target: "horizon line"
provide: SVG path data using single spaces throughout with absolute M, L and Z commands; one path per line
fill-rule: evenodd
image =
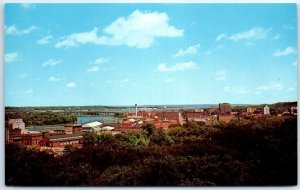
M 211 103 L 207 103 L 189 104 L 137 104 L 138 107 L 149 106 L 183 106 L 200 105 L 217 105 L 221 103 L 228 103 L 232 105 L 260 105 L 265 104 L 267 105 L 279 103 L 286 103 L 299 102 L 296 100 L 292 101 L 283 101 L 268 103 L 233 103 L 227 102 Z M 30 105 L 17 106 L 15 105 L 4 105 L 5 109 L 7 107 L 80 107 L 91 106 L 110 107 L 133 107 L 136 105 L 134 104 L 128 104 L 126 105 L 34 105 L 36 106 Z

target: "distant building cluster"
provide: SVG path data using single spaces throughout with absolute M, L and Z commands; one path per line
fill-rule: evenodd
M 272 114 L 277 116 L 290 115 L 297 115 L 297 107 L 292 107 L 288 110 L 271 112 L 270 107 L 266 105 L 262 107 L 248 107 L 239 111 L 233 110 L 229 103 L 220 103 L 218 108 L 192 109 L 184 109 L 178 110 L 167 109 L 166 106 L 162 109 L 158 110 L 157 108 L 147 109 L 142 109 L 138 110 L 137 104 L 135 104 L 135 111 L 122 113 L 124 119 L 118 123 L 102 123 L 98 121 L 82 124 L 68 124 L 59 129 L 50 130 L 30 131 L 25 128 L 25 124 L 22 119 L 9 119 L 6 124 L 5 131 L 5 139 L 6 143 L 19 143 L 36 148 L 40 150 L 44 150 L 58 155 L 63 154 L 65 146 L 69 145 L 75 147 L 82 147 L 83 141 L 83 134 L 87 132 L 94 132 L 98 134 L 105 133 L 114 135 L 120 133 L 125 133 L 135 131 L 141 131 L 143 124 L 151 123 L 157 128 L 167 129 L 171 124 L 178 124 L 182 125 L 187 122 L 203 122 L 207 124 L 218 121 L 224 122 L 228 122 L 234 119 L 239 121 L 242 118 L 250 117 L 251 118 L 268 117 Z

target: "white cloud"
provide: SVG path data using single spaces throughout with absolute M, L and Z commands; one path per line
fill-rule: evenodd
M 29 94 L 33 93 L 33 90 L 28 90 L 24 91 L 25 94 Z
M 253 39 L 251 40 L 257 39 L 261 39 L 266 38 L 268 33 L 269 33 L 270 29 L 265 29 L 261 27 L 254 27 L 256 28 L 251 28 L 250 30 L 237 33 L 230 35 L 232 36 L 228 36 L 225 34 L 221 34 L 217 36 L 216 41 L 219 41 L 225 39 L 229 39 L 237 42 L 241 40 L 246 40 Z
M 252 90 L 255 92 L 272 91 L 275 91 L 273 90 L 277 91 L 282 90 L 284 87 L 285 86 L 281 83 L 277 83 L 271 82 L 273 83 L 269 83 L 268 85 L 262 85 L 255 88 Z
M 270 85 L 270 89 L 271 89 L 274 90 L 272 89 L 277 90 L 282 90 L 284 86 L 282 83 L 271 83 Z
M 49 79 L 50 82 L 59 82 L 63 80 L 54 76 L 51 76 Z
M 144 12 L 137 10 L 127 17 L 128 18 L 121 17 L 117 19 L 108 26 L 103 29 L 104 35 L 97 36 L 98 29 L 96 28 L 89 32 L 78 33 L 72 34 L 64 38 L 60 41 L 55 44 L 55 48 L 66 47 L 70 47 L 77 46 L 81 44 L 91 43 L 101 45 L 110 45 L 114 46 L 119 45 L 126 45 L 130 47 L 143 48 L 147 48 L 154 44 L 156 38 L 163 37 L 170 37 L 170 38 L 183 36 L 184 30 L 180 29 L 177 29 L 173 26 L 169 24 L 169 18 L 166 13 L 150 12 Z
M 197 45 L 191 46 L 186 49 L 185 50 L 181 49 L 174 55 L 172 56 L 177 57 L 188 55 L 191 54 L 196 54 L 198 49 L 200 46 L 200 44 L 195 44 Z
M 229 37 L 225 34 L 221 34 L 217 36 L 216 41 L 220 41 L 220 40 L 228 38 Z
M 48 66 L 54 66 L 62 62 L 63 61 L 59 60 L 50 59 L 46 61 L 41 65 L 45 67 Z
M 206 51 L 205 54 L 206 55 L 210 55 L 215 52 L 218 51 L 218 50 L 223 48 L 223 45 L 219 44 L 221 45 L 218 45 L 212 49 Z
M 297 60 L 293 62 L 292 65 L 296 67 L 297 65 Z
M 157 70 L 160 72 L 173 72 L 177 71 L 192 70 L 197 68 L 195 63 L 191 61 L 189 62 L 177 63 L 174 65 L 168 67 L 165 63 L 164 65 L 163 63 L 158 65 Z
M 122 79 L 124 80 L 120 80 L 119 83 L 125 83 L 129 82 L 129 79 Z
M 229 87 L 227 86 L 222 89 L 226 92 L 230 92 L 238 94 L 246 94 L 251 92 L 251 89 L 241 86 L 242 87 Z
M 94 64 L 101 64 L 105 63 L 109 61 L 109 60 L 110 59 L 101 57 L 97 59 L 94 61 Z
M 72 81 L 73 82 L 70 82 L 65 86 L 69 88 L 74 88 L 78 85 L 76 83 Z
M 257 95 L 262 94 L 262 92 L 266 92 L 267 91 L 268 93 L 276 91 L 279 91 L 284 89 L 284 85 L 281 83 L 276 83 L 272 82 L 266 85 L 262 85 L 254 88 L 248 88 L 243 86 L 239 86 L 229 87 L 227 86 L 222 89 L 226 92 L 229 92 L 239 94 L 244 94 L 251 93 Z
M 23 79 L 25 79 L 28 75 L 28 73 L 22 73 L 21 75 L 20 73 L 20 78 Z
M 253 42 L 245 42 L 246 47 L 247 46 L 252 46 L 256 44 Z
M 292 88 L 289 88 L 285 91 L 290 92 L 295 90 L 295 89 L 291 87 Z
M 19 4 L 22 5 L 20 6 L 26 9 L 34 9 L 36 6 L 36 4 L 28 3 L 23 3 Z
M 167 83 L 175 81 L 174 80 L 174 78 L 169 78 L 165 79 L 166 84 Z
M 215 79 L 218 80 L 226 80 L 227 72 L 224 70 L 219 70 L 221 71 L 217 71 L 215 74 Z
M 26 29 L 21 30 L 16 27 L 15 25 L 12 25 L 8 27 L 5 26 L 5 34 L 10 35 L 19 35 L 28 34 L 36 30 L 37 28 L 37 27 L 33 25 Z
M 99 67 L 98 66 L 94 66 L 92 67 L 88 69 L 87 68 L 87 72 L 94 72 L 99 71 Z
M 205 52 L 205 55 L 211 55 L 212 51 L 210 50 L 209 50 Z
M 45 45 L 49 43 L 51 42 L 49 41 L 53 38 L 52 37 L 51 35 L 48 35 L 42 38 L 37 41 L 37 44 L 41 45 Z
M 287 48 L 281 51 L 278 50 L 272 55 L 276 57 L 285 56 L 292 54 L 296 54 L 297 52 L 295 48 L 293 47 L 287 47 Z
M 272 40 L 276 40 L 281 38 L 281 35 L 280 34 L 276 34 L 272 39 Z
M 12 52 L 14 53 L 6 53 L 5 56 L 5 61 L 6 63 L 13 62 L 17 61 L 19 57 L 18 53 L 16 52 Z

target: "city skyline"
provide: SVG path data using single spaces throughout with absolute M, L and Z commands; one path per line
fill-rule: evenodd
M 228 102 L 234 104 L 252 104 L 273 103 L 287 101 L 297 101 L 297 45 L 296 4 L 5 4 L 5 106 L 114 105 L 149 105 L 216 104 L 220 102 Z

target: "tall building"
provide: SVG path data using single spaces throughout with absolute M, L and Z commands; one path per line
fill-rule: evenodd
M 270 109 L 267 104 L 264 108 L 263 106 L 263 114 L 265 115 L 269 115 L 270 113 Z
M 135 104 L 135 116 L 137 116 L 137 104 Z
M 219 110 L 220 114 L 230 114 L 231 112 L 231 108 L 229 103 L 220 103 L 219 106 Z
M 24 134 L 28 132 L 28 131 L 29 130 L 25 129 L 25 122 L 24 124 L 23 119 L 9 119 L 8 122 L 8 127 L 11 129 L 21 129 L 21 134 Z
M 252 113 L 256 111 L 256 108 L 247 107 L 246 112 L 248 113 Z

